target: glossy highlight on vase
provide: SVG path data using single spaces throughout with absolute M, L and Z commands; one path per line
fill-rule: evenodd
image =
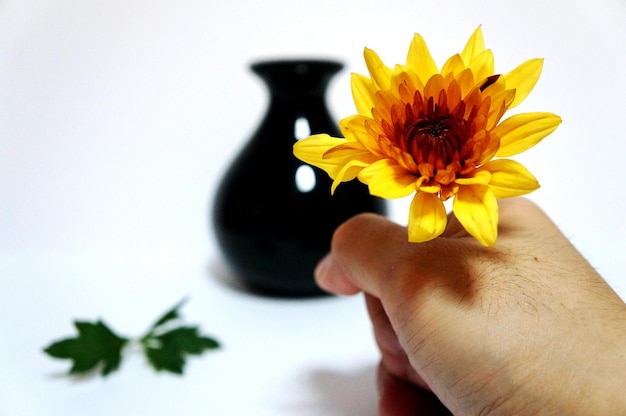
M 292 147 L 296 140 L 317 133 L 340 134 L 337 123 L 330 114 L 326 104 L 326 93 L 329 82 L 342 67 L 342 63 L 326 60 L 297 60 L 260 61 L 250 67 L 263 80 L 269 91 L 270 99 L 264 119 L 227 171 L 217 192 L 212 218 L 216 237 L 225 261 L 237 279 L 258 293 L 292 297 L 316 296 L 323 293 L 314 282 L 313 271 L 317 263 L 329 249 L 332 235 L 337 226 L 349 218 L 361 212 L 385 213 L 384 200 L 370 196 L 366 186 L 357 182 L 347 184 L 331 196 L 330 191 L 332 181 L 323 170 L 310 167 L 294 157 Z

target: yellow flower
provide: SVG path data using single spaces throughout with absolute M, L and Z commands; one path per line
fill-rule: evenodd
M 398 64 L 392 69 L 386 66 L 375 52 L 366 48 L 364 54 L 370 77 L 353 73 L 351 80 L 352 93 L 358 114 L 341 120 L 340 126 L 345 138 L 335 138 L 325 134 L 313 135 L 294 144 L 294 154 L 300 159 L 325 170 L 333 180 L 332 193 L 339 183 L 357 178 L 368 186 L 371 194 L 388 199 L 404 197 L 415 193 L 411 203 L 408 224 L 408 241 L 423 242 L 439 236 L 445 229 L 447 218 L 444 201 L 454 197 L 451 210 L 468 232 L 484 245 L 493 246 L 497 238 L 498 208 L 497 199 L 527 194 L 540 187 L 536 179 L 521 163 L 501 158 L 514 155 L 529 149 L 557 128 L 562 119 L 552 113 L 538 112 L 517 114 L 501 121 L 506 111 L 516 106 L 527 97 L 539 78 L 543 63 L 543 59 L 530 59 L 506 74 L 494 74 L 494 58 L 492 52 L 485 48 L 480 26 L 474 32 L 461 53 L 451 56 L 439 71 L 421 35 L 416 34 L 411 42 L 405 65 Z

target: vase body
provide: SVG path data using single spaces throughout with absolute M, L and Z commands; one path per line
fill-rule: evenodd
M 321 295 L 321 291 L 314 282 L 313 271 L 318 261 L 328 252 L 332 235 L 337 226 L 349 218 L 361 212 L 385 213 L 384 201 L 369 194 L 366 186 L 355 180 L 339 186 L 334 195 L 329 194 L 332 181 L 324 171 L 305 164 L 293 156 L 293 145 L 300 134 L 327 133 L 336 137 L 340 136 L 337 125 L 327 110 L 325 95 L 329 81 L 343 66 L 337 62 L 296 60 L 292 61 L 272 61 L 256 63 L 251 68 L 267 85 L 270 97 L 268 109 L 260 125 L 227 171 L 218 189 L 213 210 L 213 222 L 216 238 L 226 263 L 233 272 L 234 277 L 253 290 L 266 294 L 297 297 Z

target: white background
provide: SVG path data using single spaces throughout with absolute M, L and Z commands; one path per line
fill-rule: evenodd
M 552 111 L 565 120 L 554 134 L 519 158 L 539 179 L 543 187 L 532 195 L 621 295 L 626 295 L 622 264 L 626 247 L 623 215 L 626 120 L 626 4 L 623 0 L 585 1 L 574 0 L 474 1 L 363 0 L 265 1 L 119 0 L 0 0 L 0 416 L 173 414 L 196 415 L 375 415 L 376 399 L 373 375 L 377 357 L 360 297 L 289 301 L 254 297 L 230 285 L 215 246 L 208 215 L 217 183 L 226 167 L 260 121 L 267 101 L 266 90 L 247 68 L 253 60 L 280 57 L 328 57 L 342 60 L 347 68 L 333 81 L 327 99 L 337 119 L 354 113 L 349 88 L 349 71 L 364 73 L 363 46 L 376 50 L 388 65 L 403 61 L 414 31 L 423 34 L 439 64 L 460 49 L 476 26 L 482 25 L 487 45 L 495 52 L 497 72 L 506 72 L 531 57 L 545 57 L 544 72 L 537 86 L 518 111 Z M 105 379 L 70 380 L 62 376 L 69 363 L 50 359 L 40 352 L 51 340 L 73 334 L 72 320 L 102 318 L 123 335 L 139 335 L 156 316 L 185 296 L 191 298 L 183 310 L 185 317 L 222 341 L 224 349 L 190 360 L 185 376 L 154 375 L 138 355 L 128 355 L 120 371 Z M 405 223 L 406 200 L 392 204 L 392 218 Z

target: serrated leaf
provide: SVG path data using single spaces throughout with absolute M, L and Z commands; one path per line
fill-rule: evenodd
M 145 353 L 149 363 L 150 363 L 155 370 L 160 371 L 168 371 L 177 374 L 183 374 L 185 362 L 185 359 L 181 355 L 173 354 L 170 350 L 161 348 L 154 348 L 150 347 L 145 349 Z
M 201 354 L 206 350 L 218 348 L 219 344 L 215 339 L 200 335 L 197 327 L 179 327 L 162 334 L 145 339 L 143 344 L 146 355 L 151 365 L 158 371 L 169 371 L 178 374 L 182 374 L 184 369 L 186 355 L 197 355 Z
M 80 321 L 75 321 L 74 324 L 78 332 L 78 336 L 74 338 L 67 338 L 53 343 L 44 349 L 44 352 L 53 357 L 61 359 L 69 359 L 73 361 L 69 374 L 83 374 L 93 370 L 99 365 L 102 365 L 101 375 L 105 376 L 116 370 L 119 366 L 121 362 L 121 352 L 123 348 L 129 341 L 128 339 L 117 335 L 100 320 L 95 323 Z
M 187 300 L 183 299 L 159 318 L 155 322 L 144 336 L 135 341 L 142 346 L 143 351 L 152 367 L 158 371 L 163 370 L 182 375 L 187 355 L 198 355 L 209 349 L 219 348 L 218 342 L 211 338 L 201 335 L 197 327 L 189 326 L 183 326 L 179 310 Z M 101 321 L 91 322 L 76 321 L 74 324 L 78 331 L 78 336 L 61 340 L 53 343 L 44 349 L 45 353 L 55 358 L 68 359 L 73 361 L 69 374 L 83 374 L 97 369 L 104 376 L 118 369 L 122 359 L 122 350 L 131 340 L 118 336 Z
M 172 320 L 178 319 L 180 317 L 179 310 L 187 301 L 186 297 L 177 304 L 158 319 L 152 326 L 150 332 L 155 329 Z

